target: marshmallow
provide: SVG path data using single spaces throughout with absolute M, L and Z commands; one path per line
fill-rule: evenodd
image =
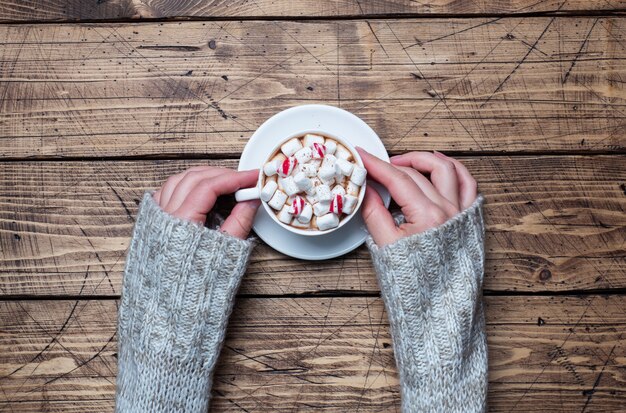
M 341 194 L 339 195 L 345 196 L 346 194 L 346 190 L 340 185 L 336 185 L 332 188 L 331 193 L 332 195 Z
M 276 175 L 272 175 L 274 176 L 269 176 L 265 178 L 265 182 L 267 183 L 269 181 L 277 182 L 277 180 L 278 176 Z
M 320 202 L 328 202 L 330 201 L 332 197 L 330 189 L 328 185 L 323 184 L 316 186 L 316 194 L 319 201 Z
M 360 191 L 360 187 L 361 186 L 357 185 L 351 181 L 349 181 L 346 187 L 346 190 L 347 194 L 357 197 Z
M 285 204 L 277 215 L 278 220 L 286 224 L 290 224 L 292 219 L 292 214 L 289 213 L 289 209 L 290 207 L 286 205 Z
M 316 223 L 319 230 L 325 230 L 337 227 L 339 224 L 339 217 L 335 214 L 329 213 L 322 216 L 317 217 Z
M 276 190 L 274 194 L 270 200 L 268 201 L 268 205 L 272 208 L 276 210 L 280 210 L 283 206 L 285 203 L 287 199 L 287 195 L 283 192 L 280 190 Z
M 308 194 L 307 192 L 306 199 L 310 204 L 314 204 L 318 202 L 318 199 L 315 193 L 315 192 L 312 194 Z
M 335 166 L 327 164 L 325 166 L 323 163 L 323 165 L 318 172 L 318 175 L 321 181 L 328 181 L 335 178 L 336 173 Z
M 312 186 L 305 192 L 309 195 L 316 195 L 317 192 L 316 191 L 317 186 L 321 185 L 322 183 L 320 179 L 316 177 L 312 178 L 311 177 L 311 182 Z
M 324 137 L 318 135 L 312 134 L 306 134 L 303 139 L 303 142 L 305 146 L 312 147 L 314 143 L 316 143 L 323 144 L 325 140 L 324 141 Z
M 304 172 L 301 171 L 294 175 L 294 179 L 293 177 L 295 183 L 298 187 L 300 191 L 305 191 L 309 190 L 312 186 L 312 181 L 306 176 Z
M 277 171 L 277 172 L 279 176 L 284 178 L 290 175 L 293 171 L 297 163 L 297 161 L 294 157 L 290 157 L 285 159 L 279 167 Z
M 354 208 L 355 208 L 358 202 L 358 198 L 351 195 L 346 195 L 343 200 L 343 212 L 348 215 L 354 212 Z
M 297 173 L 301 172 L 301 166 L 299 162 L 297 162 L 296 163 L 292 171 L 291 175 L 295 176 Z M 297 161 L 297 159 L 295 160 Z
M 281 145 L 281 150 L 284 155 L 288 157 L 290 157 L 295 154 L 298 150 L 302 148 L 302 144 L 298 138 L 293 138 Z
M 330 187 L 334 186 L 336 182 L 334 177 L 327 180 L 321 180 L 322 184 L 327 185 L 329 187 Z
M 314 215 L 318 217 L 327 214 L 330 210 L 330 203 L 328 202 L 319 202 L 313 205 L 313 211 Z
M 281 163 L 287 158 L 286 156 L 279 152 L 270 160 L 277 160 Z
M 336 163 L 337 159 L 334 155 L 330 154 L 328 154 L 324 156 L 321 166 L 322 168 L 326 166 L 330 166 L 334 168 Z
M 323 143 L 326 147 L 326 153 L 329 154 L 334 154 L 336 151 L 337 147 L 337 143 L 335 140 L 329 139 L 325 139 L 327 140 Z
M 296 193 L 300 192 L 300 190 L 294 179 L 294 177 L 290 176 L 287 177 L 282 179 L 282 183 L 283 191 L 289 196 L 295 195 Z
M 313 163 L 306 163 L 300 166 L 300 171 L 305 174 L 305 176 L 310 178 L 316 176 L 318 172 L 318 166 Z
M 336 150 L 334 154 L 337 158 L 341 158 L 350 161 L 353 157 L 352 153 L 344 146 L 340 144 L 338 144 Z
M 267 177 L 271 176 L 276 175 L 281 163 L 279 160 L 272 160 L 268 162 L 263 166 L 263 172 Z
M 303 224 L 307 224 L 307 227 L 311 219 L 313 213 L 313 209 L 310 204 L 306 203 L 302 211 L 297 218 L 298 221 Z
M 318 143 L 314 143 L 312 147 L 312 155 L 313 159 L 321 159 L 325 156 L 326 152 L 326 147 L 322 144 Z
M 335 194 L 332 199 L 330 205 L 330 212 L 335 213 L 333 214 L 341 215 L 343 211 L 343 207 L 344 197 L 340 194 Z
M 352 173 L 350 177 L 350 181 L 357 185 L 362 186 L 365 181 L 367 173 L 366 169 L 358 165 L 355 165 L 353 169 Z
M 293 200 L 290 207 L 289 211 L 292 215 L 296 216 L 300 215 L 306 204 L 306 202 L 302 197 L 298 196 L 296 196 Z
M 338 158 L 336 162 L 336 167 L 338 172 L 342 175 L 349 176 L 352 172 L 354 167 L 354 163 L 342 158 Z
M 302 229 L 308 229 L 310 226 L 310 220 L 305 223 L 300 222 L 298 218 L 295 218 L 291 221 L 290 225 L 297 228 Z
M 262 189 L 260 197 L 263 201 L 267 202 L 271 199 L 278 187 L 277 182 L 271 180 L 266 182 L 266 183 Z
M 294 156 L 297 160 L 299 164 L 304 164 L 312 159 L 312 149 L 309 147 L 303 147 L 294 154 Z

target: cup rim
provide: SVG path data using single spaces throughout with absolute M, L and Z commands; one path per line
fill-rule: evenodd
M 260 168 L 259 176 L 257 186 L 260 194 L 263 187 L 263 180 L 264 176 L 263 167 L 269 160 L 270 157 L 286 142 L 291 139 L 304 136 L 307 134 L 315 134 L 330 138 L 337 141 L 350 150 L 359 166 L 364 167 L 363 161 L 353 145 L 345 139 L 337 136 L 331 132 L 326 131 L 319 129 L 307 129 L 291 134 L 287 137 L 279 141 L 279 143 L 273 147 L 266 157 Z M 342 219 L 337 227 L 326 230 L 320 230 L 300 229 L 284 223 L 279 220 L 276 215 L 275 210 L 270 207 L 266 201 L 261 200 L 262 205 L 273 220 L 284 228 L 299 235 L 308 236 L 317 236 L 331 233 L 339 229 L 352 219 L 352 218 L 359 210 L 363 201 L 367 184 L 367 179 L 361 187 L 357 203 L 353 212 Z

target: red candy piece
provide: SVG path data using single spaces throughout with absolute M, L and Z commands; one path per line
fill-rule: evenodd
M 305 201 L 302 197 L 298 196 L 296 196 L 293 201 L 289 211 L 292 215 L 297 216 L 301 214 L 305 206 Z
M 331 201 L 330 206 L 330 211 L 338 215 L 342 214 L 343 210 L 343 196 L 340 194 L 336 194 Z
M 318 159 L 323 159 L 326 153 L 326 146 L 322 144 L 317 143 L 313 143 L 313 158 Z
M 293 170 L 297 164 L 297 159 L 294 157 L 289 157 L 284 160 L 280 166 L 278 170 L 278 175 L 284 178 L 290 175 Z

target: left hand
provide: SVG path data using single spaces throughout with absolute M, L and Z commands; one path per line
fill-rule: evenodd
M 254 186 L 258 179 L 259 169 L 239 172 L 230 169 L 207 166 L 193 167 L 182 173 L 171 176 L 153 196 L 158 205 L 166 212 L 178 218 L 201 224 L 205 223 L 207 215 L 213 208 L 218 196 L 233 193 L 241 188 Z M 224 222 L 220 230 L 240 239 L 245 239 L 251 229 L 256 211 L 260 204 L 259 200 L 238 202 Z

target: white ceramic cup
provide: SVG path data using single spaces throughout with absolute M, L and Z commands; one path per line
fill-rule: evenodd
M 264 176 L 263 169 L 264 164 L 276 153 L 284 143 L 293 138 L 302 137 L 307 134 L 315 134 L 330 138 L 345 146 L 352 154 L 356 162 L 359 166 L 364 167 L 362 159 L 352 144 L 341 138 L 328 133 L 314 130 L 306 130 L 289 136 L 282 140 L 274 147 L 268 153 L 263 164 L 259 166 L 260 171 L 258 181 L 256 187 L 242 189 L 235 192 L 235 198 L 237 202 L 240 202 L 249 200 L 260 199 L 260 194 L 263 187 Z M 294 233 L 306 236 L 313 236 L 327 234 L 340 228 L 346 224 L 359 210 L 365 195 L 365 190 L 367 183 L 365 182 L 361 188 L 356 206 L 351 214 L 342 217 L 337 227 L 326 230 L 315 230 L 298 228 L 282 222 L 278 220 L 275 210 L 270 207 L 267 202 L 261 201 L 262 205 L 273 220 L 286 229 Z

